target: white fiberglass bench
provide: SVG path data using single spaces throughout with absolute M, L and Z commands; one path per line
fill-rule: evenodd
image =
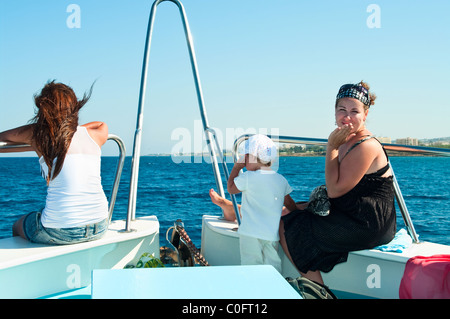
M 98 240 L 70 245 L 46 245 L 31 243 L 19 237 L 0 239 L 0 298 L 37 298 L 81 288 L 90 285 L 91 279 L 91 273 L 93 269 L 101 269 L 122 268 L 129 263 L 136 263 L 143 252 L 154 253 L 155 257 L 159 257 L 159 222 L 155 216 L 145 216 L 133 221 L 131 232 L 123 232 L 125 221 L 113 221 L 104 237 Z

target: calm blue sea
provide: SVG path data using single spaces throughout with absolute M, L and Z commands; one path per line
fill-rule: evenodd
M 178 217 L 184 221 L 187 232 L 197 246 L 200 247 L 201 225 L 202 214 L 221 215 L 221 210 L 211 204 L 208 193 L 210 188 L 216 188 L 211 164 L 205 163 L 174 163 L 170 157 L 157 157 L 149 156 L 141 158 L 138 189 L 137 216 L 146 215 L 156 215 L 160 223 L 160 245 L 166 245 L 165 232 Z M 392 157 L 391 161 L 400 186 L 420 240 L 450 245 L 450 220 L 447 215 L 450 211 L 450 158 L 424 157 Z M 23 214 L 43 208 L 45 204 L 46 186 L 40 174 L 37 158 L 0 158 L 0 238 L 11 237 L 11 227 L 15 220 Z M 287 178 L 294 190 L 291 195 L 296 200 L 306 200 L 314 187 L 324 183 L 324 157 L 281 157 L 278 171 Z M 128 205 L 128 195 L 131 160 L 128 156 L 125 163 L 114 213 L 113 219 L 125 219 Z M 117 161 L 116 157 L 102 157 L 102 175 L 105 192 L 109 196 L 114 177 Z M 405 227 L 401 216 L 398 212 L 398 228 Z

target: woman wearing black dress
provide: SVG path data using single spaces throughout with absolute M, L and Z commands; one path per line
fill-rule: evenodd
M 328 216 L 320 216 L 312 213 L 305 209 L 308 204 L 298 204 L 298 210 L 284 213 L 280 227 L 280 242 L 286 254 L 304 277 L 323 284 L 320 271 L 330 272 L 336 264 L 346 261 L 350 251 L 368 249 L 390 242 L 395 235 L 396 225 L 393 180 L 386 153 L 381 145 L 364 126 L 370 106 L 374 104 L 375 96 L 369 92 L 369 86 L 362 81 L 357 84 L 346 84 L 341 87 L 336 97 L 335 114 L 337 127 L 330 135 L 328 139 L 325 169 L 326 186 L 330 202 L 330 210 Z

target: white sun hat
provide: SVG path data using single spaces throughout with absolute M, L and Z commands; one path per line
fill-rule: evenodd
M 244 154 L 250 154 L 260 159 L 264 163 L 268 163 L 274 161 L 278 156 L 277 152 L 277 148 L 273 141 L 269 137 L 265 135 L 260 134 L 256 134 L 251 136 L 245 143 Z

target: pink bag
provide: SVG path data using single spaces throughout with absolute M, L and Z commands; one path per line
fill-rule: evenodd
M 450 299 L 450 255 L 445 255 L 444 254 L 426 257 L 422 256 L 411 257 L 407 262 L 400 285 L 399 294 L 400 299 Z

